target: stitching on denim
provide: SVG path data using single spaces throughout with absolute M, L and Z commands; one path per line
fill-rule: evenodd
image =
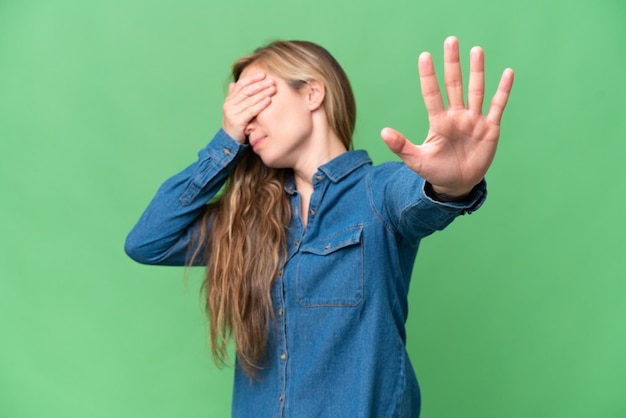
M 355 307 L 359 305 L 364 298 L 365 290 L 364 276 L 365 272 L 364 260 L 365 256 L 364 252 L 363 235 L 364 224 L 360 223 L 345 228 L 341 231 L 333 234 L 323 239 L 317 240 L 316 243 L 320 244 L 326 241 L 330 238 L 335 237 L 350 230 L 359 230 L 358 240 L 342 241 L 343 246 L 337 248 L 330 252 L 321 254 L 316 251 L 311 251 L 315 247 L 309 246 L 300 249 L 300 251 L 307 250 L 306 253 L 322 257 L 326 257 L 330 254 L 358 245 L 360 254 L 360 286 L 357 286 L 355 295 L 358 295 L 358 299 L 350 299 L 350 297 L 339 298 L 335 301 L 325 303 L 324 301 L 316 302 L 307 302 L 310 298 L 300 293 L 300 269 L 303 261 L 303 257 L 299 258 L 296 268 L 296 299 L 300 305 L 305 308 L 328 307 Z
M 370 184 L 370 175 L 372 174 L 371 172 L 366 174 L 365 180 L 366 188 L 368 199 L 370 209 L 375 216 L 388 232 L 394 236 L 399 242 L 400 233 L 391 226 L 388 223 L 380 213 L 376 209 L 373 196 L 372 188 Z

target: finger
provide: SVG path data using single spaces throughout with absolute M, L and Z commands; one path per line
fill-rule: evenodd
M 276 91 L 275 86 L 271 85 L 263 89 L 250 96 L 248 96 L 235 105 L 238 110 L 238 113 L 243 113 L 248 114 L 247 108 L 256 106 L 259 102 L 263 101 L 267 98 L 271 97 Z
M 244 120 L 248 123 L 257 116 L 263 110 L 271 103 L 271 98 L 268 96 L 266 96 L 252 104 L 242 109 L 240 114 Z
M 269 91 L 273 91 L 275 84 L 274 80 L 267 78 L 266 79 L 260 80 L 253 83 L 242 86 L 240 86 L 233 91 L 233 103 L 236 104 L 242 103 L 258 95 L 265 96 Z
M 236 94 L 240 92 L 245 88 L 250 85 L 260 82 L 266 78 L 266 74 L 263 72 L 259 72 L 243 77 L 238 78 L 240 79 L 235 80 L 232 91 L 229 90 L 229 94 Z
M 474 47 L 470 52 L 470 72 L 468 90 L 468 109 L 473 113 L 478 114 L 482 114 L 482 109 L 484 98 L 485 85 L 484 80 L 485 80 L 484 73 L 484 53 L 481 47 Z
M 412 143 L 403 135 L 399 132 L 391 128 L 387 127 L 382 129 L 381 136 L 384 141 L 390 149 L 393 152 L 397 155 L 410 167 L 417 171 L 419 168 L 418 163 L 420 159 L 420 149 Z
M 257 82 L 264 79 L 266 77 L 266 73 L 261 71 L 256 73 L 243 77 L 238 78 L 240 79 L 235 80 L 235 83 L 239 86 L 243 86 Z
M 459 47 L 457 37 L 452 36 L 447 38 L 444 44 L 444 79 L 449 107 L 454 108 L 464 107 L 462 75 L 459 54 Z
M 487 116 L 487 120 L 495 125 L 499 125 L 511 91 L 514 79 L 514 71 L 509 68 L 504 71 L 499 83 L 498 88 L 492 100 Z
M 432 57 L 429 53 L 425 52 L 419 55 L 418 64 L 422 94 L 427 111 L 429 115 L 433 115 L 445 110 L 441 93 L 436 76 L 432 59 Z

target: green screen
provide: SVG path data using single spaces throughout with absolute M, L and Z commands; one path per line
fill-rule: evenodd
M 367 149 L 377 163 L 395 158 L 379 137 L 381 127 L 392 126 L 420 144 L 429 128 L 417 77 L 417 55 L 430 50 L 441 76 L 443 39 L 450 34 L 459 37 L 465 73 L 471 46 L 485 47 L 488 95 L 493 94 L 503 68 L 515 68 L 516 80 L 504 119 L 499 153 L 488 175 L 490 197 L 484 207 L 424 241 L 416 263 L 410 294 L 408 347 L 423 393 L 422 418 L 626 417 L 626 270 L 624 170 L 625 134 L 626 7 L 621 0 L 565 1 L 448 0 L 433 2 L 410 0 L 366 1 L 162 1 L 0 0 L 0 291 L 0 418 L 227 417 L 230 412 L 232 368 L 219 370 L 211 363 L 204 312 L 199 293 L 203 270 L 174 268 L 141 266 L 123 254 L 123 240 L 162 181 L 191 162 L 221 124 L 221 107 L 232 61 L 273 39 L 307 39 L 324 45 L 341 62 L 352 81 L 359 111 L 355 139 L 357 147 Z

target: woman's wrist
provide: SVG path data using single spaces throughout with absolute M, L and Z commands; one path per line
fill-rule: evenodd
M 457 202 L 465 200 L 470 193 L 473 189 L 473 187 L 468 190 L 455 190 L 445 189 L 431 184 L 426 182 L 425 190 L 427 195 L 434 200 L 441 202 Z

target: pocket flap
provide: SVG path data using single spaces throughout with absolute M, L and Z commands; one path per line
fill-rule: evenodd
M 363 226 L 362 224 L 352 226 L 348 227 L 341 231 L 320 239 L 314 242 L 309 243 L 301 248 L 301 251 L 321 255 L 326 255 L 343 248 L 359 244 L 361 241 Z

